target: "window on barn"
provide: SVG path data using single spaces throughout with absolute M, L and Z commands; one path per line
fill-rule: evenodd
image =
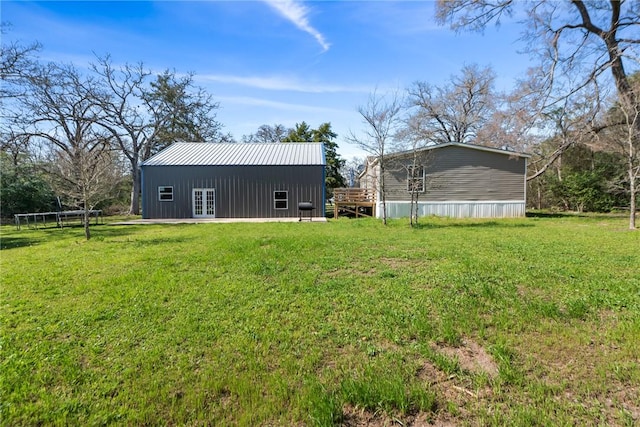
M 425 186 L 425 172 L 423 166 L 408 166 L 407 169 L 407 191 L 412 192 L 414 191 L 419 192 L 424 192 Z
M 275 191 L 274 194 L 274 208 L 277 209 L 288 209 L 288 191 Z
M 159 201 L 173 201 L 173 186 L 159 186 L 158 189 L 158 193 Z

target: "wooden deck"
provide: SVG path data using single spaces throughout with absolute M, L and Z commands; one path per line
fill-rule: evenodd
M 354 215 L 356 218 L 362 216 L 375 216 L 375 205 L 376 207 L 375 193 L 372 189 L 360 188 L 336 188 L 334 191 L 334 218 L 337 218 L 341 215 Z

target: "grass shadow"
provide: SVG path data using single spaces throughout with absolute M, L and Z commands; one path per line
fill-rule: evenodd
M 63 227 L 59 227 L 55 226 L 32 228 L 22 227 L 19 231 L 11 226 L 3 226 L 0 235 L 0 250 L 5 250 L 25 247 L 48 242 L 71 239 L 84 239 L 84 229 L 82 224 L 70 224 Z M 91 240 L 101 241 L 107 239 L 115 238 L 132 235 L 138 232 L 137 227 L 112 227 L 107 224 L 91 224 L 90 228 L 91 236 Z
M 128 243 L 141 246 L 183 243 L 196 240 L 197 236 L 186 236 L 183 232 L 176 235 L 161 236 L 155 235 L 148 239 L 148 233 L 144 232 L 155 225 L 142 224 L 140 225 L 119 225 L 109 224 L 95 233 L 97 239 L 109 243 Z M 156 227 L 166 228 L 169 227 L 184 227 L 186 224 L 161 224 Z
M 18 237 L 12 236 L 8 237 L 2 236 L 0 239 L 0 250 L 4 250 L 17 248 L 29 246 L 42 242 L 42 239 L 27 236 L 21 237 L 23 236 Z
M 526 213 L 526 217 L 529 218 L 564 218 L 569 216 L 569 215 L 565 213 L 555 212 L 537 212 L 527 211 Z
M 170 244 L 168 245 L 190 242 L 195 240 L 195 237 L 183 237 L 179 236 L 165 237 L 159 237 L 148 239 L 131 239 L 124 235 L 122 236 L 112 236 L 108 238 L 101 239 L 104 243 L 109 244 L 128 244 L 140 247 L 161 245 Z M 117 238 L 119 237 L 126 237 L 128 238 Z
M 419 222 L 417 225 L 413 225 L 415 229 L 429 229 L 452 228 L 494 228 L 498 229 L 511 228 L 524 228 L 535 227 L 535 225 L 530 223 L 513 223 L 494 221 L 488 221 L 484 222 L 471 222 L 467 223 L 463 222 L 447 223 Z
M 610 219 L 627 218 L 629 214 L 624 212 L 568 212 L 546 211 L 526 211 L 526 218 L 579 218 L 602 219 Z

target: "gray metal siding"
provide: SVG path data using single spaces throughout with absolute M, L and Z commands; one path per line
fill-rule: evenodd
M 426 201 L 492 201 L 525 200 L 524 178 L 526 169 L 526 158 L 466 148 L 458 146 L 449 146 L 422 152 L 420 161 L 426 168 L 426 191 L 420 194 L 419 199 Z M 385 179 L 386 198 L 390 201 L 410 200 L 410 194 L 407 190 L 407 176 L 406 165 L 412 164 L 412 156 L 401 158 L 388 158 Z
M 311 201 L 316 208 L 312 215 L 319 217 L 324 216 L 324 166 L 156 166 L 144 165 L 143 170 L 143 194 L 144 218 L 192 218 L 192 189 L 197 188 L 215 188 L 215 216 L 221 218 L 263 218 L 294 217 L 298 216 L 297 203 Z M 288 191 L 288 210 L 278 210 L 274 208 L 274 191 Z M 173 194 L 174 200 L 170 202 L 158 200 L 158 186 L 173 186 Z

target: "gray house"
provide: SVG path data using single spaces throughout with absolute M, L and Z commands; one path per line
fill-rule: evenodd
M 143 218 L 264 218 L 295 217 L 299 216 L 298 203 L 310 202 L 315 209 L 311 212 L 313 216 L 324 216 L 325 182 L 325 160 L 323 144 L 317 143 L 271 143 L 255 144 L 233 143 L 175 143 L 142 163 L 142 204 Z
M 430 146 L 417 150 L 414 163 L 414 152 L 395 153 L 385 156 L 385 173 L 384 177 L 387 211 L 387 217 L 408 217 L 410 213 L 411 194 L 414 187 L 418 197 L 418 211 L 420 216 L 438 215 L 436 216 L 486 218 L 497 217 L 520 217 L 525 215 L 527 159 L 530 155 L 500 149 L 461 143 L 447 143 Z M 359 177 L 360 187 L 376 190 L 376 213 L 379 218 L 382 213 L 379 158 L 371 159 Z

